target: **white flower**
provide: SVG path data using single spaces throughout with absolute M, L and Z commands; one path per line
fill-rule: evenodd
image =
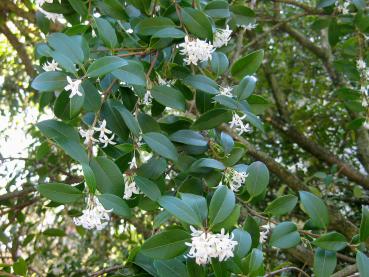
M 136 185 L 136 184 L 134 181 L 134 177 L 132 176 L 124 175 L 125 183 L 125 189 L 123 199 L 129 200 L 128 199 L 132 198 L 133 194 L 140 194 L 140 192 Z
M 79 132 L 82 137 L 85 138 L 84 143 L 84 144 L 88 145 L 92 142 L 98 142 L 98 140 L 93 137 L 94 135 L 94 131 L 93 129 L 89 129 L 85 131 L 86 130 L 80 129 Z
M 244 124 L 243 119 L 247 118 L 246 117 L 246 115 L 244 115 L 241 117 L 236 113 L 234 113 L 232 120 L 230 123 L 230 127 L 233 128 L 235 128 L 239 135 L 241 135 L 245 132 L 249 132 L 250 131 L 249 124 Z
M 113 141 L 115 136 L 114 133 L 110 138 L 106 135 L 102 136 L 104 137 L 99 137 L 99 142 L 102 143 L 103 143 L 102 149 L 103 148 L 104 148 L 108 146 L 108 144 L 114 145 L 117 143 Z
M 350 2 L 346 1 L 342 4 L 339 4 L 339 2 L 336 2 L 337 7 L 338 11 L 345 15 L 348 14 L 349 14 L 349 11 L 350 13 L 348 6 L 349 8 Z
M 363 84 L 360 88 L 360 92 L 365 95 L 365 93 L 366 95 L 368 91 L 368 87 L 364 86 Z
M 363 125 L 363 126 L 365 129 L 369 129 L 369 121 L 367 120 L 366 120 Z
M 126 33 L 131 34 L 133 33 L 133 29 L 131 28 L 127 29 L 126 28 Z
M 270 233 L 271 228 L 274 228 L 275 224 L 273 223 L 269 223 L 261 226 L 260 227 L 263 231 L 260 232 L 260 236 L 259 241 L 260 243 L 264 243 L 267 239 L 268 238 L 268 234 Z
M 35 3 L 38 7 L 40 7 L 45 3 L 49 3 L 49 4 L 53 3 L 53 0 L 36 0 Z
M 100 126 L 98 127 L 94 127 L 94 130 L 100 132 L 99 136 L 100 138 L 108 136 L 105 134 L 110 134 L 113 132 L 111 131 L 110 130 L 106 128 L 106 123 L 107 125 L 105 118 L 104 120 L 100 122 Z
M 99 230 L 99 231 L 106 227 L 107 224 L 110 219 L 110 217 L 108 213 L 112 211 L 113 210 L 106 210 L 99 201 L 97 197 L 92 195 L 90 195 L 87 199 L 87 208 L 82 211 L 83 214 L 79 217 L 77 218 L 73 218 L 74 223 L 78 226 L 81 226 L 88 230 L 95 229 Z
M 137 168 L 137 164 L 135 155 L 134 155 L 131 161 L 130 163 L 129 161 L 130 167 L 128 168 L 133 169 Z
M 217 29 L 214 35 L 214 39 L 213 44 L 214 47 L 219 48 L 227 45 L 231 38 L 232 30 L 230 30 L 228 25 L 227 24 L 226 29 Z
M 38 8 L 38 12 L 39 10 L 43 15 L 44 13 L 45 17 L 53 22 L 56 22 L 58 19 L 59 21 L 64 19 L 63 15 L 55 13 L 49 12 L 46 11 L 41 8 Z
M 226 234 L 223 228 L 219 234 L 214 234 L 210 232 L 205 232 L 200 230 L 196 230 L 193 226 L 190 226 L 192 233 L 191 243 L 184 243 L 190 247 L 189 253 L 184 257 L 195 258 L 197 264 L 202 265 L 206 264 L 210 262 L 212 258 L 216 258 L 220 261 L 225 261 L 234 256 L 233 252 L 238 242 L 233 240 L 233 235 Z
M 71 98 L 75 96 L 75 95 L 82 96 L 82 94 L 79 90 L 79 87 L 82 81 L 82 80 L 79 79 L 73 80 L 68 76 L 67 75 L 67 79 L 68 85 L 63 88 L 67 91 L 69 91 L 70 89 L 71 92 L 69 96 L 69 98 Z
M 366 108 L 367 106 L 368 108 L 369 104 L 366 98 L 367 97 L 363 97 L 362 102 L 362 106 Z
M 95 31 L 93 28 L 91 34 L 94 39 L 96 36 L 97 36 Z
M 363 59 L 359 59 L 358 61 L 357 59 L 357 68 L 359 71 L 367 69 L 366 68 L 366 64 L 364 60 Z
M 211 60 L 212 56 L 211 57 L 212 54 L 215 50 L 213 46 L 213 45 L 197 38 L 195 39 L 191 39 L 187 36 L 185 36 L 185 42 L 179 44 L 179 47 L 181 47 L 180 54 L 187 56 L 184 60 L 187 65 L 193 64 L 196 65 L 200 62 Z
M 58 67 L 58 63 L 54 60 L 50 61 L 52 62 L 48 62 L 44 64 L 42 68 L 43 68 L 44 71 L 53 71 L 62 70 Z
M 245 25 L 244 24 L 238 25 L 240 27 L 246 30 L 246 31 L 250 31 L 256 28 L 257 26 L 257 24 L 253 23 L 249 23 Z
M 161 85 L 170 86 L 174 84 L 175 82 L 175 80 L 168 81 L 162 78 L 161 77 L 158 73 L 157 76 L 158 74 L 158 84 Z
M 228 86 L 229 87 L 220 87 L 219 91 L 221 95 L 227 96 L 230 97 L 234 96 L 232 94 L 232 92 L 231 94 L 233 88 Z
M 236 193 L 245 182 L 248 175 L 246 172 L 239 172 L 237 171 L 233 168 L 227 168 L 224 175 L 224 179 L 225 183 L 229 185 L 230 189 Z
M 150 105 L 152 102 L 152 98 L 151 91 L 149 90 L 147 90 L 144 96 L 143 103 L 145 105 Z

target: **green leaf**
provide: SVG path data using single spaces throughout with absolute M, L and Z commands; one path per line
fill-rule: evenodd
M 26 262 L 25 262 L 23 258 L 19 258 L 13 265 L 13 270 L 15 274 L 23 276 L 26 276 L 27 274 L 28 267 Z M 9 276 L 11 276 L 10 273 Z M 6 276 L 8 275 L 3 275 Z
M 264 163 L 257 161 L 258 162 L 253 162 L 247 169 L 248 177 L 246 178 L 245 185 L 246 188 L 248 193 L 253 197 L 260 195 L 266 188 L 269 182 L 269 173 L 268 169 L 265 165 Z
M 163 85 L 159 85 L 161 86 L 156 86 L 152 88 L 151 93 L 154 99 L 161 104 L 165 106 L 184 111 L 186 110 L 186 104 L 185 99 L 182 93 L 174 88 Z
M 202 11 L 187 7 L 188 8 L 182 8 L 181 10 L 182 20 L 188 31 L 197 37 L 201 39 L 208 39 L 211 41 L 213 40 L 213 36 L 212 27 L 210 20 L 208 18 Z
M 263 252 L 256 248 L 254 248 L 251 253 L 250 255 L 249 262 L 249 270 L 250 272 L 254 272 L 256 271 L 262 266 L 263 262 Z
M 82 96 L 77 96 L 77 95 L 70 98 L 70 93 L 66 91 L 63 91 L 57 98 L 54 105 L 54 114 L 59 118 L 65 120 L 70 120 L 76 117 L 80 112 L 83 106 L 85 97 L 85 93 L 83 92 L 82 91 Z
M 159 204 L 166 210 L 171 214 L 178 218 L 180 220 L 186 223 L 198 226 L 202 226 L 201 220 L 197 214 L 187 203 L 180 199 L 172 196 L 162 196 L 158 201 Z
M 362 206 L 362 214 L 360 228 L 360 240 L 361 242 L 365 242 L 369 237 L 369 207 L 367 206 Z
M 225 73 L 228 68 L 229 64 L 229 61 L 227 57 L 224 53 L 220 52 L 214 52 L 212 55 L 211 63 L 210 61 L 212 71 L 218 76 L 223 75 L 221 74 Z
M 323 8 L 333 5 L 336 1 L 337 0 L 318 0 L 317 3 L 317 8 Z
M 250 24 L 254 24 L 256 21 L 256 16 L 255 12 L 251 9 L 243 5 L 232 5 L 230 8 L 233 14 L 232 19 L 233 20 L 234 20 L 236 24 L 241 26 L 244 25 L 246 26 Z
M 214 225 L 223 221 L 231 214 L 235 206 L 235 196 L 233 192 L 226 187 L 221 185 L 217 189 L 213 195 L 211 201 L 210 200 L 209 213 L 209 221 L 210 225 Z
M 106 120 L 108 129 L 112 130 L 117 135 L 124 140 L 126 140 L 129 134 L 128 129 L 124 122 L 121 115 L 116 108 L 117 107 L 125 107 L 119 101 L 110 99 L 103 104 L 101 112 L 102 118 Z
M 242 258 L 248 253 L 251 248 L 252 244 L 252 240 L 250 234 L 247 232 L 239 228 L 233 230 L 232 233 L 234 236 L 234 240 L 238 242 L 238 244 L 235 249 L 234 252 L 234 253 L 237 257 Z
M 190 75 L 184 79 L 183 82 L 189 86 L 195 89 L 211 94 L 218 94 L 218 86 L 216 82 L 208 77 L 203 75 Z
M 244 224 L 243 229 L 245 230 L 251 235 L 252 239 L 252 248 L 254 248 L 258 246 L 259 244 L 260 233 L 258 224 L 254 218 L 250 216 L 248 216 L 245 221 Z
M 50 54 L 53 59 L 65 70 L 70 73 L 75 74 L 77 70 L 76 71 L 76 67 L 72 60 L 67 56 L 60 52 L 52 51 L 50 51 Z
M 228 2 L 224 1 L 219 1 L 215 0 L 217 1 L 209 1 L 207 5 L 204 8 L 204 12 L 209 16 L 215 18 L 229 18 L 230 16 L 229 6 Z
M 131 112 L 126 109 L 123 105 L 119 105 L 121 106 L 115 106 L 114 109 L 118 111 L 123 119 L 124 122 L 133 135 L 138 136 L 139 136 L 141 132 L 140 129 L 139 125 L 136 119 L 132 114 Z
M 303 208 L 304 211 L 308 214 L 311 219 L 312 223 L 315 227 L 319 227 L 325 229 L 326 229 L 329 223 L 329 215 L 328 210 L 326 206 L 322 200 L 313 194 L 309 192 L 304 191 L 300 191 L 299 193 Z
M 358 251 L 356 255 L 356 261 L 360 275 L 360 276 L 364 277 L 369 276 L 369 258 L 363 253 L 359 251 Z
M 197 132 L 190 130 L 180 130 L 170 135 L 170 140 L 176 142 L 182 143 L 187 145 L 200 146 L 205 146 L 209 143 L 208 142 L 199 132 Z
M 52 91 L 63 90 L 66 85 L 67 85 L 66 74 L 61 72 L 55 71 L 52 71 L 48 72 L 44 72 L 39 75 L 33 80 L 31 85 L 35 90 L 42 91 Z
M 181 193 L 181 195 L 182 201 L 183 201 L 187 204 L 196 212 L 198 216 L 201 220 L 202 221 L 206 220 L 208 213 L 208 209 L 206 199 L 202 196 L 197 195 L 188 193 Z
M 136 63 L 129 61 L 129 63 L 121 68 L 113 71 L 112 75 L 121 81 L 127 83 L 125 84 L 141 86 L 146 86 L 146 77 L 144 72 L 141 66 Z
M 97 189 L 102 193 L 107 193 L 116 195 L 122 197 L 124 193 L 124 183 L 123 176 L 118 167 L 114 162 L 109 159 L 105 157 L 97 157 L 92 159 L 90 165 L 94 172 L 97 184 Z
M 124 20 L 122 21 L 126 21 L 128 20 L 128 16 L 125 9 L 124 5 L 118 0 L 103 0 L 105 1 L 100 1 L 96 2 L 96 4 L 103 14 L 106 14 L 117 19 Z
M 241 58 L 234 63 L 231 68 L 231 73 L 233 77 L 237 79 L 241 79 L 247 75 L 251 75 L 255 73 L 262 63 L 264 55 L 264 51 L 262 50 L 258 50 L 256 51 L 251 53 Z
M 339 251 L 346 247 L 347 246 L 347 242 L 345 236 L 335 231 L 331 232 L 323 235 L 316 239 L 312 242 L 314 245 L 326 250 L 333 251 Z
M 191 237 L 189 233 L 181 229 L 170 229 L 172 230 L 167 230 L 153 236 L 148 239 L 144 243 L 141 248 L 141 253 L 149 257 L 156 259 L 170 259 L 178 256 L 184 253 L 188 248 L 184 243 L 189 242 Z
M 314 261 L 314 273 L 316 277 L 330 277 L 333 273 L 335 269 L 337 262 L 337 260 L 336 253 L 332 251 L 328 251 L 323 249 L 317 248 L 315 252 Z
M 235 207 L 229 216 L 223 221 L 213 226 L 212 229 L 214 232 L 221 231 L 221 229 L 231 230 L 235 226 L 237 226 L 240 215 L 241 206 L 236 204 Z
M 68 155 L 75 160 L 81 163 L 88 163 L 88 157 L 86 152 L 82 145 L 80 143 L 73 140 L 62 138 L 57 138 L 59 139 L 55 139 L 55 141 L 65 152 Z
M 65 34 L 61 33 L 54 33 L 50 35 L 49 35 L 47 39 L 48 43 L 55 51 L 59 52 L 70 59 L 73 63 L 80 64 L 82 64 L 84 60 L 84 54 L 82 49 L 80 45 L 75 44 L 73 39 L 69 36 Z
M 228 110 L 219 108 L 215 108 L 203 114 L 193 123 L 192 128 L 192 129 L 197 130 L 208 130 L 217 127 L 223 123 L 231 122 L 232 118 L 232 112 Z
M 144 140 L 152 150 L 163 157 L 171 160 L 176 161 L 178 160 L 178 154 L 176 149 L 172 143 L 167 137 L 162 134 L 154 132 L 151 132 L 143 134 L 143 138 Z
M 83 198 L 83 193 L 79 190 L 76 188 L 66 184 L 58 183 L 49 183 L 45 184 L 40 184 L 37 186 L 37 190 L 41 193 L 41 195 L 53 201 L 64 204 L 69 203 L 75 202 Z
M 94 174 L 89 164 L 83 163 L 82 166 L 83 173 L 85 178 L 85 181 L 87 185 L 90 192 L 94 193 L 96 190 L 97 185 L 96 184 L 96 179 Z
M 291 222 L 282 222 L 275 227 L 272 232 L 270 240 L 270 244 L 275 247 L 279 248 L 284 249 L 290 248 L 296 246 L 300 241 L 300 235 L 295 224 Z
M 179 260 L 181 259 L 173 259 L 171 260 L 156 260 L 154 261 L 154 265 L 159 275 L 160 276 L 164 277 L 168 276 L 175 277 L 187 277 L 189 276 L 187 272 L 186 266 Z
M 82 16 L 82 18 L 85 18 L 88 14 L 88 10 L 84 2 L 80 0 L 68 0 L 69 4 L 71 5 L 74 10 Z
M 78 142 L 79 142 L 80 139 L 77 131 L 72 127 L 60 121 L 52 119 L 48 119 L 50 120 L 45 120 L 37 123 L 36 125 L 44 135 L 53 140 L 57 140 L 61 138 L 68 139 Z
M 164 17 L 152 17 L 148 18 L 144 18 L 143 20 L 139 21 L 134 30 L 139 35 L 150 36 L 166 28 L 170 27 L 174 27 L 176 26 L 172 20 L 168 18 Z
M 112 210 L 113 213 L 124 218 L 128 218 L 131 217 L 131 211 L 129 207 L 126 202 L 122 198 L 117 196 L 118 195 L 110 194 L 103 194 L 97 196 L 99 201 L 104 207 L 105 209 L 109 210 L 113 209 Z
M 235 89 L 235 94 L 239 100 L 243 100 L 249 97 L 253 92 L 255 88 L 257 80 L 255 77 L 251 76 L 245 76 L 240 82 L 238 86 Z
M 66 234 L 63 230 L 55 228 L 50 228 L 46 230 L 43 233 L 43 235 L 51 237 L 62 237 L 66 235 Z
M 88 77 L 100 77 L 107 74 L 128 64 L 126 60 L 116 56 L 105 56 L 96 60 L 88 67 L 87 74 Z
M 90 80 L 86 79 L 86 80 L 82 82 L 82 88 L 84 92 L 84 100 L 83 109 L 88 112 L 96 112 L 99 110 L 101 103 L 101 96 L 96 88 Z
M 110 48 L 114 48 L 118 46 L 118 42 L 115 30 L 107 20 L 100 17 L 99 18 L 95 18 L 96 26 L 99 34 L 99 38 L 100 36 L 104 42 L 105 46 L 109 47 Z
M 161 29 L 161 30 L 154 33 L 152 37 L 153 38 L 184 38 L 186 34 L 182 31 L 176 28 L 172 27 L 166 27 L 168 28 Z
M 225 169 L 225 167 L 223 163 L 214 159 L 208 158 L 202 158 L 193 162 L 190 167 L 189 171 L 192 172 L 196 172 L 200 170 L 200 172 L 202 168 L 209 168 L 223 170 Z
M 161 196 L 161 192 L 157 184 L 150 180 L 144 177 L 140 176 L 135 176 L 134 179 L 136 184 L 140 190 L 141 191 L 149 198 L 154 201 L 158 201 L 158 200 Z
M 279 216 L 287 214 L 292 211 L 295 206 L 296 206 L 298 199 L 296 196 L 292 195 L 286 195 L 279 197 L 271 202 L 267 207 L 265 210 L 265 213 L 268 213 L 274 216 Z

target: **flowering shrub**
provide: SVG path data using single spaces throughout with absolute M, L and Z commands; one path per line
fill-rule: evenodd
M 348 238 L 334 230 L 329 231 L 330 211 L 322 199 L 290 179 L 295 189 L 265 203 L 263 213 L 252 209 L 253 204 L 266 202 L 269 180 L 269 168 L 260 160 L 245 165 L 246 151 L 253 151 L 246 138 L 264 134 L 264 124 L 255 111 L 261 104 L 251 100 L 258 81 L 257 72 L 264 59 L 264 49 L 256 49 L 240 56 L 235 33 L 245 34 L 258 27 L 253 7 L 224 1 L 108 1 L 46 1 L 38 1 L 39 11 L 52 21 L 60 20 L 68 22 L 60 32 L 49 33 L 35 50 L 39 63 L 39 73 L 32 82 L 32 87 L 39 92 L 44 105 L 52 108 L 56 118 L 38 122 L 37 127 L 44 136 L 68 155 L 78 167 L 85 180 L 80 184 L 72 185 L 60 182 L 47 182 L 37 186 L 40 194 L 54 203 L 82 207 L 73 220 L 77 228 L 84 228 L 91 232 L 102 231 L 115 216 L 129 222 L 134 217 L 144 216 L 146 211 L 155 214 L 154 227 L 149 237 L 132 252 L 126 265 L 135 264 L 141 268 L 133 270 L 138 274 L 145 272 L 154 276 L 232 276 L 267 276 L 265 244 L 284 251 L 306 245 L 313 246 L 315 253 L 313 271 L 316 276 L 329 276 L 334 272 L 337 261 L 337 252 L 347 247 L 355 247 L 358 270 L 365 276 L 369 261 L 362 251 L 369 236 L 369 211 L 365 206 L 359 235 Z M 368 70 L 366 60 L 361 56 L 357 62 L 358 80 L 363 97 L 363 106 L 367 108 Z M 296 208 L 299 199 L 300 217 L 309 217 L 305 225 L 285 220 L 284 216 Z M 334 8 L 345 15 L 358 7 L 344 3 Z M 246 218 L 240 211 L 241 206 L 250 211 Z

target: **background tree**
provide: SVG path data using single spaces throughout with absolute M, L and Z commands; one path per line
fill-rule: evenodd
M 367 113 L 367 94 L 369 86 L 368 51 L 369 16 L 366 1 L 301 1 L 287 0 L 259 1 L 183 1 L 56 0 L 52 1 L 1 1 L 2 65 L 1 107 L 9 126 L 4 132 L 4 142 L 20 117 L 30 118 L 37 108 L 41 111 L 23 131 L 29 135 L 26 151 L 14 157 L 2 155 L 3 178 L 0 198 L 2 275 L 71 276 L 114 274 L 129 276 L 148 274 L 155 276 L 228 276 L 232 273 L 241 276 L 275 276 L 286 274 L 293 276 L 348 276 L 359 272 L 361 276 L 369 276 L 369 260 L 366 255 L 369 232 L 368 188 L 369 144 Z

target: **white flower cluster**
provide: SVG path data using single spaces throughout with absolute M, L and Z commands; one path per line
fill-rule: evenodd
M 103 229 L 107 226 L 110 217 L 108 213 L 113 210 L 106 210 L 99 201 L 96 196 L 90 195 L 87 199 L 87 208 L 82 211 L 83 214 L 79 217 L 74 217 L 73 220 L 75 224 L 89 230 L 94 229 L 99 231 Z
M 212 54 L 215 50 L 214 46 L 211 44 L 205 41 L 198 39 L 199 38 L 194 39 L 190 38 L 187 36 L 185 36 L 185 41 L 178 46 L 182 48 L 180 51 L 181 55 L 185 55 L 186 57 L 184 60 L 187 65 L 193 64 L 196 65 L 200 62 L 211 60 L 212 56 Z
M 232 30 L 230 30 L 228 25 L 227 24 L 226 29 L 217 29 L 214 35 L 214 38 L 213 45 L 215 48 L 219 48 L 223 46 L 227 46 L 231 38 Z
M 87 145 L 94 142 L 99 142 L 103 144 L 103 148 L 107 147 L 108 145 L 109 144 L 113 145 L 117 144 L 113 140 L 115 136 L 110 130 L 106 128 L 106 121 L 104 120 L 100 123 L 100 127 L 95 127 L 92 129 L 84 130 L 82 128 L 79 132 L 82 137 L 85 138 L 84 143 Z M 99 139 L 95 139 L 94 136 L 95 131 L 100 132 L 99 137 Z M 110 138 L 109 139 L 108 134 L 112 134 Z
M 220 262 L 225 261 L 234 256 L 233 252 L 238 243 L 237 241 L 233 240 L 234 236 L 225 233 L 224 229 L 221 230 L 221 233 L 215 234 L 209 232 L 205 232 L 200 230 L 196 230 L 193 226 L 190 226 L 192 233 L 191 243 L 184 243 L 190 247 L 189 253 L 184 257 L 195 258 L 197 264 L 202 265 L 206 264 L 210 262 L 212 258 L 217 258 Z
M 219 91 L 220 95 L 225 95 L 223 96 L 231 97 L 233 96 L 232 91 L 232 87 L 226 86 L 228 87 L 220 87 Z
M 257 24 L 253 23 L 250 23 L 246 24 L 241 24 L 237 26 L 240 27 L 247 31 L 250 31 L 256 28 L 257 26 Z
M 52 62 L 48 62 L 46 63 L 42 66 L 43 70 L 47 72 L 52 71 L 57 71 L 62 69 L 58 67 L 60 65 L 54 60 L 50 61 Z
M 125 182 L 125 189 L 123 199 L 124 199 L 128 200 L 132 198 L 133 194 L 139 194 L 141 193 L 136 184 L 134 180 L 134 175 L 129 175 L 125 174 L 123 175 Z M 135 155 L 130 163 L 130 169 L 136 169 L 137 167 L 136 156 L 135 158 Z
M 350 12 L 348 6 L 349 8 L 350 2 L 348 1 L 344 1 L 343 4 L 338 2 L 337 0 L 336 4 L 338 12 L 339 12 L 345 15 L 349 14 Z
M 83 95 L 79 88 L 82 82 L 82 80 L 78 79 L 74 80 L 68 76 L 67 77 L 68 86 L 67 84 L 64 88 L 67 91 L 71 91 L 69 98 L 71 98 L 75 96 L 76 95 L 81 96 Z
M 244 172 L 239 172 L 237 171 L 233 168 L 227 168 L 224 175 L 224 182 L 229 186 L 232 191 L 237 192 L 245 182 L 248 175 L 248 173 Z
M 259 227 L 263 230 L 260 232 L 260 236 L 259 241 L 260 243 L 264 243 L 266 241 L 271 230 L 271 229 L 275 227 L 275 224 L 273 223 L 269 223 L 261 226 Z
M 61 20 L 65 18 L 61 15 L 56 13 L 48 12 L 41 8 L 42 5 L 46 3 L 50 3 L 49 4 L 53 3 L 53 0 L 36 0 L 36 6 L 38 7 L 38 11 L 39 11 L 43 14 L 44 14 L 46 18 L 54 22 L 58 20 Z M 60 3 L 60 0 L 59 1 Z
M 239 135 L 242 135 L 243 133 L 251 131 L 251 130 L 248 123 L 245 124 L 242 120 L 246 118 L 246 115 L 244 115 L 241 117 L 236 113 L 235 112 L 232 118 L 232 122 L 231 120 L 230 125 L 231 128 L 235 128 Z
M 143 104 L 146 105 L 150 105 L 152 104 L 152 100 L 153 98 L 151 94 L 151 91 L 149 90 L 147 90 L 144 96 L 143 100 Z
M 363 59 L 358 59 L 356 64 L 358 71 L 359 71 L 361 80 L 360 91 L 363 95 L 362 106 L 364 107 L 368 107 L 369 105 L 368 101 L 369 83 L 369 69 L 366 63 Z

